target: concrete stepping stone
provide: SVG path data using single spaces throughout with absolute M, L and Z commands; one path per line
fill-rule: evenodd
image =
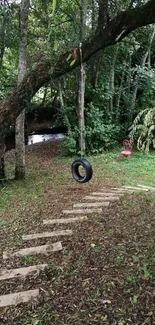
M 32 234 L 27 235 L 23 235 L 22 238 L 24 240 L 30 240 L 42 238 L 54 237 L 59 236 L 64 236 L 71 235 L 73 234 L 72 230 L 61 230 L 59 231 L 47 232 Z
M 125 188 L 124 188 L 120 187 L 122 188 L 111 188 L 112 190 L 118 194 L 119 193 L 123 193 L 128 192 L 132 193 L 135 191 L 133 189 Z
M 143 188 L 136 186 L 128 186 L 124 185 L 123 188 L 124 188 L 128 190 L 128 189 L 131 190 L 136 190 L 149 191 L 148 188 Z
M 102 201 L 104 203 L 108 202 L 109 204 L 109 201 L 113 201 L 121 199 L 117 196 L 106 197 L 100 196 L 101 197 L 97 196 L 87 196 L 83 198 L 87 200 L 98 201 Z
M 49 245 L 44 245 L 33 247 L 21 249 L 15 252 L 9 251 L 4 251 L 3 254 L 3 259 L 7 259 L 13 257 L 22 257 L 26 256 L 31 255 L 43 254 L 48 255 L 49 252 L 53 252 L 62 250 L 62 246 L 61 242 L 57 242 Z
M 140 184 L 136 185 L 141 188 L 145 188 L 151 191 L 155 191 L 155 187 L 148 186 L 142 185 L 138 185 Z
M 87 220 L 87 216 L 79 216 L 77 217 L 69 218 L 53 219 L 44 219 L 43 222 L 44 225 L 49 224 L 53 224 L 51 225 L 58 224 L 65 224 L 84 221 Z
M 33 289 L 35 290 L 30 290 L 21 292 L 8 294 L 6 295 L 1 295 L 0 298 L 0 307 L 15 306 L 19 305 L 17 304 L 25 303 L 36 300 L 39 298 L 39 289 Z
M 90 203 L 86 202 L 84 203 L 79 203 L 73 204 L 73 207 L 76 208 L 83 208 L 98 207 L 109 206 L 109 202 L 94 202 L 96 203 L 92 202 Z
M 67 210 L 63 210 L 63 213 L 66 214 L 91 214 L 98 213 L 102 213 L 102 208 L 96 208 L 88 209 L 90 208 L 85 208 L 83 209 L 77 209 Z
M 24 277 L 33 273 L 34 275 L 38 275 L 40 271 L 46 269 L 44 268 L 48 266 L 48 264 L 42 264 L 33 266 L 19 268 L 13 269 L 2 269 L 0 272 L 0 280 L 5 280 L 14 278 L 23 277 Z
M 108 193 L 101 191 L 103 192 L 95 192 L 91 193 L 91 195 L 107 197 L 109 198 L 110 197 L 119 196 L 117 195 L 122 196 L 125 194 L 123 193 L 110 192 L 106 192 Z

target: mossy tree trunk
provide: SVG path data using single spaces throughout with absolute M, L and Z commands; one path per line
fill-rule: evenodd
M 0 140 L 0 183 L 4 183 L 3 182 L 5 179 L 5 169 L 4 160 L 5 146 L 4 141 L 4 137 L 1 137 Z
M 18 84 L 22 81 L 26 72 L 27 58 L 27 44 L 28 22 L 28 16 L 29 12 L 30 2 L 29 0 L 21 0 L 20 11 L 20 37 L 19 54 L 18 75 Z M 16 120 L 15 129 L 15 140 L 16 154 L 15 179 L 24 179 L 25 177 L 25 124 L 25 110 L 23 110 L 17 118 Z

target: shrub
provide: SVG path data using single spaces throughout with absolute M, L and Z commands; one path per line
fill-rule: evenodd
M 151 147 L 155 148 L 155 107 L 151 108 L 148 108 L 144 110 L 143 110 L 138 114 L 133 123 L 131 129 L 129 136 L 133 139 L 137 141 L 137 146 L 138 150 L 142 151 L 149 152 L 149 151 Z

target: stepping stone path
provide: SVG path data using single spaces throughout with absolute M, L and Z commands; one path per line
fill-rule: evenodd
M 83 221 L 87 220 L 87 216 L 81 216 L 79 217 L 70 218 L 52 219 L 44 219 L 43 222 L 44 225 L 50 224 L 54 225 L 55 224 L 64 224 L 71 223 L 79 221 Z
M 7 269 L 2 270 L 0 274 L 0 280 L 5 280 L 13 278 L 24 277 L 33 273 L 33 274 L 38 275 L 41 269 L 42 270 L 43 270 L 49 265 L 45 264 L 40 264 L 40 265 L 25 267 L 14 269 L 7 270 Z
M 119 188 L 112 188 L 110 189 L 104 188 L 98 192 L 93 192 L 88 196 L 84 197 L 85 202 L 77 203 L 73 204 L 73 208 L 69 210 L 62 210 L 63 215 L 71 216 L 73 217 L 65 217 L 58 219 L 47 219 L 43 220 L 43 225 L 61 225 L 70 224 L 78 222 L 83 222 L 87 220 L 89 215 L 95 214 L 94 215 L 98 214 L 102 215 L 103 209 L 107 209 L 111 202 L 118 200 L 127 193 L 131 194 L 132 193 L 138 191 L 151 192 L 149 191 L 155 192 L 155 188 L 153 187 L 141 185 L 133 186 L 129 186 L 125 185 Z M 12 250 L 3 252 L 3 260 L 8 260 L 12 258 L 42 254 L 47 256 L 53 252 L 60 251 L 63 249 L 61 241 L 56 243 L 20 249 L 17 251 Z M 38 287 L 36 289 L 12 293 L 0 296 L 0 308 L 2 307 L 15 306 L 22 303 L 26 303 L 38 300 L 40 295 Z M 14 269 L 1 269 L 0 274 L 0 281 L 5 281 L 10 279 L 19 278 L 22 280 L 25 277 L 32 274 L 38 276 L 40 272 L 46 268 L 49 264 L 42 264 Z M 71 229 L 66 230 L 60 230 L 48 232 L 30 234 L 26 234 L 22 236 L 23 241 L 28 241 L 35 240 L 41 238 L 48 238 L 68 236 L 74 235 Z
M 5 307 L 13 305 L 15 306 L 19 304 L 31 301 L 36 299 L 39 298 L 39 289 L 35 289 L 33 290 L 29 290 L 17 293 L 13 293 L 5 295 L 0 296 L 0 307 Z
M 49 252 L 53 252 L 57 251 L 62 250 L 62 247 L 61 242 L 58 242 L 51 245 L 44 245 L 38 246 L 27 248 L 21 249 L 17 251 L 14 252 L 10 251 L 4 251 L 3 254 L 3 259 L 8 259 L 14 257 L 24 257 L 29 255 L 30 256 L 39 254 L 43 254 L 48 255 Z
M 101 195 L 99 196 L 87 196 L 83 199 L 95 201 L 101 201 L 106 205 L 104 205 L 105 207 L 108 202 L 108 206 L 110 202 L 108 201 L 114 201 L 119 200 L 119 196 L 109 196 L 105 197 Z
M 67 210 L 63 210 L 63 214 L 73 214 L 71 215 L 80 214 L 92 214 L 96 213 L 94 214 L 102 213 L 102 209 L 100 208 L 95 208 L 97 209 L 93 208 L 91 209 L 87 208 L 87 206 L 83 209 L 77 209 Z
M 62 236 L 71 235 L 73 234 L 72 230 L 63 230 L 59 231 L 47 232 L 32 234 L 28 235 L 23 235 L 22 238 L 24 240 L 30 240 L 42 238 L 55 237 Z
M 99 207 L 103 207 L 103 206 L 105 207 L 109 205 L 109 202 L 97 202 L 93 203 L 95 202 L 90 203 L 88 202 L 84 202 L 86 203 L 81 203 L 73 204 L 73 207 L 76 208 L 90 208 Z

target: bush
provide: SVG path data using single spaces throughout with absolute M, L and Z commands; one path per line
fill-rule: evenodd
M 109 113 L 108 118 L 108 120 L 105 120 L 105 112 L 98 107 L 90 103 L 86 111 L 86 142 L 87 150 L 92 153 L 95 153 L 102 152 L 109 149 L 113 147 L 117 144 L 120 132 L 121 132 L 121 127 L 112 123 L 112 117 Z
M 65 136 L 64 147 L 64 152 L 66 155 L 70 154 L 72 155 L 77 154 L 78 149 L 77 146 L 77 139 L 76 132 L 74 131 L 69 131 L 66 137 Z
M 97 128 L 86 127 L 86 142 L 87 150 L 92 153 L 100 153 L 106 150 L 113 148 L 118 142 L 118 138 L 120 131 L 120 127 L 113 124 L 100 124 Z
M 134 139 L 137 143 L 137 149 L 141 151 L 149 152 L 150 148 L 155 148 L 155 109 L 154 107 L 152 108 L 148 108 L 140 112 L 135 119 L 131 128 L 130 135 L 129 133 L 130 138 Z
M 112 119 L 109 116 L 109 122 L 105 122 L 105 113 L 93 104 L 89 104 L 89 105 L 85 111 L 85 130 L 86 152 L 89 153 L 100 153 L 113 147 L 118 143 L 120 132 L 121 134 L 121 127 L 111 122 Z M 75 119 L 74 124 L 72 123 L 70 132 L 69 131 L 65 141 L 65 152 L 71 154 L 79 154 L 79 132 L 78 127 L 79 126 L 75 125 Z M 72 113 L 74 116 L 75 112 L 75 108 Z M 76 122 L 77 124 L 77 119 Z

